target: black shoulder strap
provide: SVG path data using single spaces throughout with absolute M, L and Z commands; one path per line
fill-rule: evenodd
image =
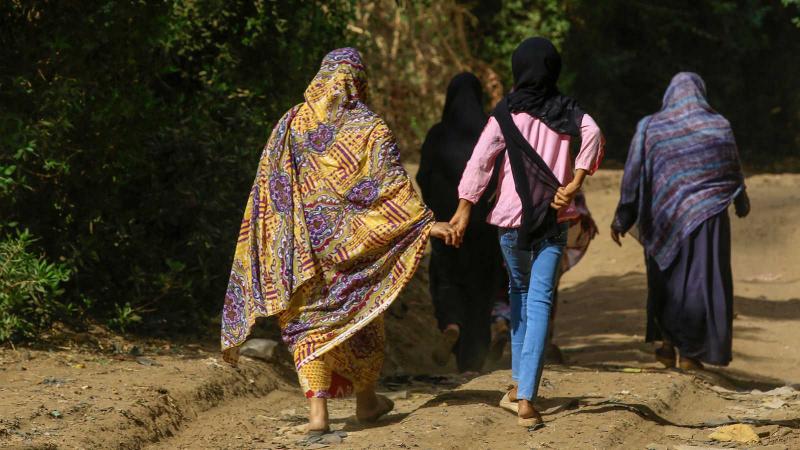
M 522 134 L 514 123 L 505 98 L 497 104 L 493 114 L 499 125 L 504 137 L 515 186 L 523 207 L 522 220 L 517 247 L 523 249 L 529 249 L 531 244 L 538 239 L 549 237 L 557 232 L 557 213 L 550 206 L 560 183 L 549 167 Z
M 548 175 L 549 180 L 556 189 L 560 187 L 560 183 L 550 168 L 522 134 L 518 127 L 514 124 L 513 119 L 507 105 L 507 101 L 504 97 L 497 105 L 493 113 L 502 131 L 506 144 L 507 149 L 512 148 L 512 152 L 509 152 L 509 158 L 512 158 L 512 154 L 520 151 L 535 164 L 543 173 Z

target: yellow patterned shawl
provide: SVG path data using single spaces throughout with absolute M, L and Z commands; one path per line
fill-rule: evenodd
M 386 123 L 365 105 L 366 79 L 360 56 L 354 48 L 334 50 L 324 58 L 320 70 L 305 92 L 305 102 L 288 111 L 275 127 L 261 157 L 242 223 L 222 313 L 221 344 L 226 361 L 236 364 L 239 346 L 244 342 L 257 318 L 279 314 L 283 338 L 293 352 L 297 368 L 335 347 L 384 312 L 413 275 L 426 244 L 432 222 L 432 214 L 419 199 L 400 161 L 396 143 Z

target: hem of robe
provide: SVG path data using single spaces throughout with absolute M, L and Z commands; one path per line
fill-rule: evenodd
M 434 221 L 432 219 L 422 227 L 420 238 L 422 241 L 414 257 L 412 266 L 405 272 L 406 276 L 395 284 L 395 289 L 387 296 L 387 300 L 363 319 L 350 327 L 332 340 L 316 349 L 295 366 L 297 370 L 308 362 L 318 358 L 338 345 L 344 342 L 363 328 L 388 309 L 400 293 L 412 279 L 418 268 L 426 248 Z
M 732 351 L 719 351 L 719 349 L 710 350 L 706 348 L 700 348 L 696 345 L 693 346 L 684 339 L 677 338 L 669 332 L 667 325 L 662 325 L 660 319 L 656 313 L 650 311 L 650 292 L 648 292 L 648 298 L 645 339 L 646 343 L 661 342 L 667 339 L 677 348 L 680 355 L 700 361 L 705 364 L 723 367 L 728 366 L 733 359 Z M 669 270 L 679 257 L 689 239 L 694 239 L 694 231 L 712 221 L 729 219 L 719 219 L 723 214 L 727 217 L 727 212 L 724 208 L 722 211 L 710 217 L 696 227 L 681 244 L 675 257 L 666 270 Z M 669 281 L 663 274 L 665 270 L 660 269 L 656 260 L 650 257 L 660 272 L 659 277 L 665 283 Z M 648 274 L 648 291 L 653 288 L 650 285 L 650 274 Z M 728 222 L 728 233 L 730 233 L 730 222 Z M 731 300 L 733 297 L 733 291 L 731 291 Z M 645 255 L 646 261 L 649 256 Z

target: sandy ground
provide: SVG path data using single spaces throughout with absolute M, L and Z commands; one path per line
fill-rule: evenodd
M 620 172 L 604 171 L 589 179 L 586 189 L 589 205 L 601 229 L 585 259 L 563 278 L 555 341 L 564 349 L 565 364 L 546 367 L 539 405 L 547 425 L 535 431 L 517 426 L 513 415 L 495 406 L 511 378 L 502 363 L 474 379 L 463 378 L 433 364 L 428 354 L 437 335 L 423 269 L 388 314 L 389 347 L 381 390 L 396 400 L 396 409 L 376 426 L 366 428 L 353 420 L 353 400 L 330 401 L 335 432 L 321 443 L 304 440 L 302 426 L 307 410 L 285 355 L 271 364 L 246 359 L 237 370 L 222 364 L 212 342 L 195 345 L 130 340 L 88 333 L 69 337 L 48 349 L 23 348 L 0 350 L 0 448 L 342 448 L 501 449 L 510 448 L 627 448 L 649 449 L 751 448 L 778 449 L 800 448 L 800 246 L 800 175 L 758 175 L 747 180 L 754 211 L 743 221 L 732 216 L 734 247 L 733 260 L 735 285 L 734 360 L 730 367 L 695 373 L 659 369 L 652 359 L 652 347 L 643 342 L 646 285 L 641 247 L 628 237 L 620 249 L 608 237 L 608 227 L 615 204 Z M 747 424 L 757 435 L 750 443 L 723 442 L 710 439 L 716 428 L 733 423 Z

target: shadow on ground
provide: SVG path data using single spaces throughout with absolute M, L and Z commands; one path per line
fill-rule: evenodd
M 568 364 L 587 367 L 639 365 L 650 366 L 654 364 L 652 344 L 645 343 L 646 309 L 647 288 L 645 274 L 633 272 L 620 276 L 598 276 L 561 291 L 555 325 L 556 335 L 555 340 L 561 347 Z M 750 322 L 746 325 L 743 320 L 800 321 L 800 299 L 778 299 L 750 298 L 738 296 L 734 298 L 734 311 L 738 318 L 734 320 L 734 339 L 764 339 L 764 332 Z M 727 379 L 730 383 L 740 388 L 762 388 L 787 384 L 784 380 L 776 379 L 757 373 L 757 369 L 744 371 L 740 369 L 710 367 L 709 371 Z M 754 355 L 738 352 L 734 340 L 734 358 L 755 365 L 774 358 L 770 355 Z

